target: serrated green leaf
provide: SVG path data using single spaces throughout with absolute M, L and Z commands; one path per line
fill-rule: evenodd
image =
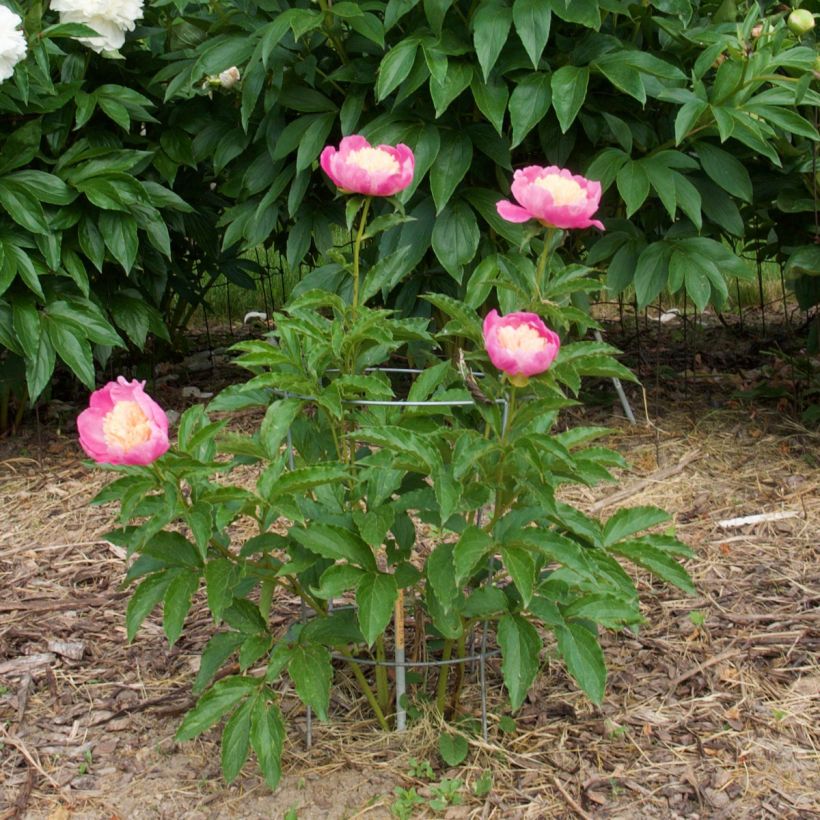
M 539 668 L 540 659 L 541 639 L 532 624 L 520 615 L 506 614 L 499 619 L 497 637 L 502 656 L 502 672 L 505 685 L 509 694 L 513 710 L 517 710 L 522 704 Z
M 383 633 L 393 613 L 394 606 L 398 593 L 397 585 L 394 576 L 382 573 L 371 572 L 362 578 L 357 588 L 356 598 L 358 607 L 358 618 L 362 633 L 368 646 L 372 646 L 376 638 Z
M 580 624 L 570 622 L 564 627 L 554 627 L 559 651 L 569 672 L 581 688 L 595 704 L 603 702 L 606 680 L 606 667 L 603 654 L 597 640 L 588 629 Z
M 192 739 L 208 729 L 216 723 L 225 715 L 241 700 L 246 697 L 259 687 L 260 681 L 252 678 L 239 676 L 230 676 L 219 681 L 206 693 L 199 699 L 195 707 L 187 713 L 174 738 L 179 742 Z
M 329 703 L 333 672 L 330 653 L 325 647 L 316 645 L 297 645 L 292 650 L 288 665 L 288 672 L 294 684 L 297 693 L 302 701 L 313 709 L 321 720 L 326 720 Z

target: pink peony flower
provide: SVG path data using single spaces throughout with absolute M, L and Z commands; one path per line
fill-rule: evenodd
M 501 316 L 493 309 L 485 318 L 483 326 L 484 343 L 490 359 L 494 365 L 508 375 L 512 384 L 518 387 L 526 386 L 529 377 L 544 372 L 550 367 L 560 348 L 560 339 L 556 333 L 546 327 L 543 321 L 535 314 L 527 312 L 516 312 Z
M 583 228 L 594 226 L 602 230 L 604 226 L 599 220 L 590 219 L 598 208 L 601 195 L 601 184 L 556 166 L 543 167 L 531 166 L 516 171 L 511 188 L 518 205 L 506 200 L 497 201 L 497 211 L 502 218 L 510 222 L 521 223 L 535 218 L 546 226 L 567 229 Z
M 120 375 L 117 380 L 92 393 L 88 408 L 79 415 L 77 424 L 81 446 L 88 456 L 99 463 L 137 465 L 149 465 L 169 449 L 167 416 L 160 406 L 144 392 L 145 382 L 128 381 Z
M 328 146 L 323 149 L 320 159 L 321 165 L 334 184 L 344 191 L 372 196 L 391 196 L 408 187 L 413 180 L 414 166 L 414 154 L 404 143 L 396 146 L 380 145 L 372 147 L 364 137 L 355 135 L 343 138 L 338 149 Z

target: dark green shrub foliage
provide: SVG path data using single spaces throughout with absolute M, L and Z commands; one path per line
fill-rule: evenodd
M 159 0 L 145 9 L 145 18 L 122 50 L 125 61 L 104 60 L 70 38 L 89 33 L 78 26 L 50 28 L 57 18 L 35 2 L 24 17 L 30 55 L 0 87 L 0 110 L 5 112 L 0 182 L 3 265 L 0 269 L 0 344 L 26 361 L 29 395 L 36 398 L 47 382 L 57 353 L 88 386 L 93 382 L 92 346 L 100 359 L 125 337 L 140 347 L 147 332 L 161 333 L 163 312 L 173 326 L 186 316 L 174 294 L 194 302 L 202 292 L 195 273 L 225 265 L 242 280 L 236 250 L 274 243 L 294 267 L 305 261 L 319 267 L 307 283 L 338 290 L 345 281 L 328 253 L 341 237 L 329 228 L 344 204 L 329 200 L 327 181 L 312 172 L 322 146 L 357 131 L 375 142 L 405 142 L 417 153 L 417 180 L 401 197 L 413 221 L 399 223 L 365 251 L 376 257 L 407 246 L 395 262 L 393 302 L 406 313 L 428 311 L 415 297 L 429 290 L 454 293 L 472 275 L 491 285 L 509 279 L 526 232 L 497 218 L 494 205 L 514 166 L 554 163 L 602 180 L 608 191 L 602 213 L 608 232 L 588 232 L 573 240 L 573 254 L 607 270 L 605 284 L 614 293 L 633 288 L 641 306 L 665 291 L 685 291 L 698 307 L 725 301 L 728 277 L 749 275 L 735 251 L 752 249 L 786 263 L 802 305 L 817 302 L 817 259 L 810 228 L 817 92 L 814 31 L 798 36 L 788 29 L 781 6 L 660 0 L 644 4 L 588 0 L 352 0 L 309 2 Z M 223 89 L 215 76 L 236 65 L 240 83 Z

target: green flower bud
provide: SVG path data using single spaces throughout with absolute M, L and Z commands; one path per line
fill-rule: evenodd
M 806 34 L 815 27 L 815 21 L 811 12 L 806 9 L 796 9 L 792 11 L 787 20 L 787 24 L 790 30 L 797 36 L 802 36 Z

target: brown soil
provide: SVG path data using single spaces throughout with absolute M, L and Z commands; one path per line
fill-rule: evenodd
M 288 691 L 283 695 L 291 726 L 282 785 L 271 795 L 250 763 L 231 787 L 220 780 L 218 733 L 178 746 L 172 739 L 181 714 L 191 705 L 191 678 L 210 627 L 205 608 L 190 615 L 183 639 L 170 651 L 155 612 L 130 646 L 124 636 L 123 552 L 100 538 L 112 526 L 113 507 L 91 508 L 87 503 L 110 476 L 83 467 L 72 434 L 49 429 L 4 443 L 6 459 L 0 462 L 0 811 L 3 817 L 60 818 L 282 818 L 293 808 L 298 818 L 388 818 L 396 786 L 430 794 L 430 782 L 412 777 L 410 759 L 429 760 L 439 777 L 462 778 L 461 803 L 439 816 L 461 818 L 648 817 L 671 818 L 807 818 L 820 816 L 820 640 L 818 537 L 820 530 L 820 438 L 771 410 L 750 411 L 733 405 L 717 387 L 708 397 L 690 385 L 689 394 L 649 397 L 654 421 L 632 427 L 603 409 L 586 414 L 615 427 L 610 442 L 633 464 L 615 486 L 573 491 L 574 501 L 607 515 L 619 505 L 658 504 L 674 514 L 679 534 L 698 554 L 689 564 L 700 596 L 691 599 L 640 577 L 648 625 L 637 634 L 608 635 L 604 644 L 610 670 L 606 701 L 597 709 L 581 695 L 548 649 L 543 673 L 517 717 L 517 731 L 505 735 L 498 723 L 506 708 L 496 661 L 490 664 L 490 741 L 470 736 L 469 764 L 447 771 L 436 752 L 439 727 L 431 715 L 417 720 L 405 735 L 381 734 L 367 716 L 339 671 L 329 724 L 314 724 L 314 747 L 304 749 L 304 713 Z M 722 530 L 717 521 L 760 512 L 795 512 L 794 518 Z M 471 787 L 488 768 L 494 777 L 490 794 L 476 798 Z M 477 710 L 477 688 L 471 677 L 464 702 Z

